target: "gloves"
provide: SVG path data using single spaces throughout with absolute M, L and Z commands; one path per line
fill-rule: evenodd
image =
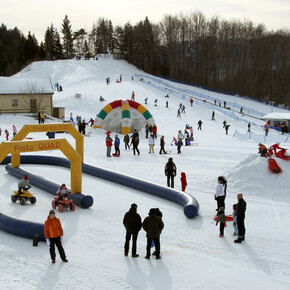
M 60 241 L 63 242 L 63 236 L 60 236 Z
M 49 247 L 50 245 L 50 240 L 48 239 L 46 239 L 46 242 Z

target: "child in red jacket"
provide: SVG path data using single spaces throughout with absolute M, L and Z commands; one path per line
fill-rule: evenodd
M 182 190 L 184 193 L 187 185 L 186 175 L 183 171 L 181 174 L 181 179 L 180 177 L 181 182 Z

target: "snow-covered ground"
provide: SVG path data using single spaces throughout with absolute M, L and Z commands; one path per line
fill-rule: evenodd
M 98 61 L 72 60 L 33 63 L 14 77 L 51 77 L 53 83 L 58 82 L 63 88 L 63 92 L 54 92 L 54 106 L 66 107 L 66 119 L 72 113 L 86 119 L 93 118 L 108 103 L 116 99 L 129 98 L 135 91 L 135 100 L 148 108 L 157 123 L 158 135 L 154 154 L 148 154 L 148 143 L 144 131 L 140 133 L 140 156 L 134 156 L 131 150 L 125 150 L 122 141 L 120 158 L 106 158 L 105 131 L 88 128 L 91 137 L 85 137 L 85 163 L 94 165 L 165 185 L 164 166 L 170 156 L 177 166 L 176 189 L 180 189 L 180 174 L 183 170 L 187 176 L 188 185 L 186 192 L 194 196 L 200 204 L 200 215 L 193 219 L 187 219 L 179 205 L 147 194 L 90 176 L 83 175 L 83 193 L 93 195 L 94 205 L 88 209 L 77 208 L 75 212 L 56 213 L 64 227 L 64 246 L 69 263 L 61 262 L 58 255 L 56 264 L 51 264 L 47 245 L 41 241 L 38 247 L 32 247 L 32 241 L 0 231 L 0 289 L 211 289 L 290 289 L 290 233 L 289 229 L 290 213 L 290 161 L 276 159 L 283 171 L 279 176 L 269 173 L 267 159 L 259 157 L 257 143 L 249 140 L 241 141 L 231 136 L 236 130 L 242 133 L 247 131 L 247 123 L 235 120 L 216 110 L 215 121 L 211 120 L 212 109 L 193 102 L 193 106 L 173 94 L 169 99 L 169 108 L 165 108 L 166 99 L 162 90 L 150 86 L 136 78 L 132 81 L 131 76 L 135 74 L 147 75 L 123 61 L 100 57 Z M 144 230 L 139 233 L 138 244 L 139 258 L 125 257 L 123 251 L 125 232 L 122 222 L 125 213 L 133 202 L 138 204 L 138 210 L 143 220 L 151 207 L 159 207 L 163 213 L 165 227 L 161 237 L 161 260 L 145 260 L 146 239 Z M 226 213 L 230 215 L 237 193 L 242 192 L 247 203 L 246 222 L 246 241 L 241 244 L 234 244 L 232 223 L 228 222 L 224 238 L 218 238 L 219 230 L 212 218 L 215 214 L 216 202 L 213 197 L 219 175 L 226 175 L 228 182 Z M 0 212 L 16 218 L 44 223 L 51 208 L 51 195 L 35 187 L 31 189 L 37 198 L 37 204 L 23 206 L 11 203 L 10 195 L 17 186 L 18 180 L 6 172 L 4 166 L 0 166 Z M 56 182 L 70 184 L 70 170 L 58 167 L 34 165 L 20 165 L 25 169 Z M 176 147 L 171 146 L 172 137 L 177 135 L 178 130 L 185 130 L 185 124 L 192 125 L 197 146 L 182 147 L 182 154 L 177 155 Z M 13 123 L 19 130 L 23 125 L 38 123 L 32 117 L 20 115 L 0 115 L 0 126 L 2 130 L 0 142 L 5 141 L 4 132 L 5 127 L 12 133 Z M 271 107 L 263 104 L 226 95 L 224 99 L 267 113 L 271 112 Z M 254 133 L 263 135 L 263 121 L 246 116 L 247 122 L 256 123 L 251 129 Z M 172 152 L 167 155 L 159 155 L 159 137 L 165 135 L 166 149 Z M 186 113 L 177 119 L 176 114 L 180 101 L 186 105 Z M 34 133 L 29 135 L 34 139 L 47 139 L 44 133 Z M 225 134 L 222 123 L 225 119 L 230 124 L 229 135 Z M 56 138 L 66 138 L 74 145 L 74 139 L 67 134 L 56 134 Z M 63 156 L 61 152 L 49 151 L 36 154 Z M 197 130 L 198 119 L 203 121 L 202 130 Z M 123 83 L 115 83 L 121 73 Z M 106 102 L 99 102 L 100 94 L 105 98 Z M 278 132 L 270 130 L 270 135 L 278 136 Z M 182 85 L 173 84 L 177 88 L 190 88 Z M 111 80 L 110 86 L 105 83 L 108 76 Z M 148 105 L 144 105 L 145 97 L 149 98 Z M 75 98 L 75 93 L 81 93 L 81 98 Z M 203 92 L 215 97 L 217 93 Z M 289 143 L 281 146 L 290 149 Z M 153 105 L 158 97 L 158 106 Z M 218 98 L 223 99 L 223 95 L 219 94 Z M 284 110 L 273 108 L 280 112 Z

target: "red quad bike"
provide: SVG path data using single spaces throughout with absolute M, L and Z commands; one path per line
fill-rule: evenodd
M 58 207 L 59 212 L 63 212 L 64 210 L 64 208 L 70 209 L 72 211 L 76 210 L 75 209 L 75 205 L 71 199 L 70 200 L 68 196 L 63 196 L 62 199 L 58 200 L 58 196 L 54 196 L 54 200 L 52 202 L 52 208 L 55 209 Z

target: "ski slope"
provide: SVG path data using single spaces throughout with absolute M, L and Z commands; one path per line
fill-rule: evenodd
M 255 134 L 263 135 L 264 121 L 244 115 L 245 121 L 237 120 L 228 116 L 222 111 L 215 111 L 215 121 L 210 120 L 214 106 L 205 106 L 196 99 L 191 108 L 186 99 L 174 94 L 167 98 L 160 82 L 124 61 L 101 56 L 97 60 L 70 60 L 35 62 L 13 77 L 50 77 L 53 83 L 59 82 L 64 91 L 54 93 L 54 106 L 66 107 L 66 119 L 72 113 L 74 117 L 78 115 L 87 120 L 94 118 L 105 105 L 117 99 L 128 98 L 135 92 L 135 100 L 146 106 L 156 121 L 158 137 L 155 148 L 155 154 L 148 154 L 149 147 L 144 131 L 140 133 L 140 156 L 134 156 L 131 150 L 124 150 L 124 144 L 121 136 L 121 158 L 106 158 L 105 131 L 86 127 L 91 137 L 84 137 L 84 162 L 166 186 L 164 167 L 169 157 L 173 158 L 178 170 L 175 180 L 175 189 L 181 190 L 180 173 L 186 172 L 188 185 L 186 191 L 198 200 L 200 207 L 199 216 L 191 220 L 185 217 L 179 205 L 126 187 L 83 174 L 83 193 L 93 195 L 94 203 L 90 209 L 77 208 L 75 212 L 56 213 L 64 228 L 64 247 L 69 263 L 62 263 L 57 253 L 56 265 L 51 264 L 48 247 L 44 242 L 32 248 L 32 241 L 0 232 L 0 248 L 1 262 L 0 289 L 7 289 L 225 289 L 290 289 L 290 250 L 288 224 L 290 217 L 290 161 L 276 159 L 283 171 L 281 175 L 274 175 L 269 172 L 266 158 L 259 157 L 257 143 L 249 140 L 242 141 L 232 137 L 235 130 L 246 133 L 248 122 L 255 123 L 251 129 Z M 143 221 L 152 207 L 159 207 L 162 212 L 165 226 L 161 236 L 161 260 L 144 260 L 146 248 L 145 232 L 141 229 L 138 239 L 139 258 L 124 257 L 125 230 L 121 221 L 133 202 L 138 204 L 138 211 Z M 225 175 L 228 181 L 226 204 L 226 214 L 230 214 L 238 192 L 242 192 L 247 203 L 246 223 L 246 241 L 241 244 L 234 244 L 232 223 L 228 222 L 223 239 L 218 238 L 219 230 L 213 221 L 216 205 L 214 196 L 218 175 Z M 17 186 L 18 180 L 6 172 L 4 166 L 0 166 L 0 212 L 21 219 L 44 223 L 51 208 L 51 195 L 33 186 L 31 190 L 37 198 L 37 204 L 22 206 L 10 203 L 10 195 Z M 177 90 L 194 90 L 219 99 L 237 103 L 265 113 L 271 112 L 272 108 L 264 104 L 232 96 L 219 94 L 192 87 L 166 81 Z M 24 169 L 56 182 L 70 184 L 70 171 L 64 168 L 36 165 L 20 165 Z M 169 144 L 180 129 L 184 131 L 186 123 L 192 125 L 197 146 L 183 146 L 182 154 L 178 155 L 176 148 Z M 31 117 L 22 115 L 11 116 L 1 114 L 0 119 L 1 134 L 0 142 L 5 141 L 3 134 L 5 127 L 11 132 L 14 123 L 19 131 L 24 124 L 34 124 L 38 121 Z M 159 156 L 159 140 L 161 135 L 165 136 L 165 148 L 172 153 Z M 186 113 L 177 118 L 177 111 L 180 101 L 186 105 Z M 65 138 L 75 147 L 74 140 L 69 134 L 56 134 L 56 138 Z M 47 139 L 44 133 L 30 133 L 32 140 Z M 230 124 L 229 135 L 225 134 L 222 123 L 225 119 Z M 64 156 L 59 151 L 47 151 L 43 155 Z M 202 130 L 197 130 L 198 119 L 203 121 Z M 132 82 L 132 75 L 144 75 L 143 82 L 136 76 Z M 277 132 L 270 130 L 271 137 L 279 136 Z M 100 94 L 105 98 L 106 102 L 99 102 Z M 122 73 L 123 83 L 116 82 Z M 281 145 L 290 151 L 289 143 Z M 111 84 L 106 84 L 106 77 L 111 78 Z M 80 93 L 82 98 L 75 98 L 75 93 Z M 164 107 L 167 99 L 170 108 Z M 143 104 L 148 96 L 148 105 Z M 153 105 L 158 97 L 158 106 Z M 155 83 L 156 87 L 151 86 L 148 82 Z M 273 108 L 280 112 L 284 110 Z

